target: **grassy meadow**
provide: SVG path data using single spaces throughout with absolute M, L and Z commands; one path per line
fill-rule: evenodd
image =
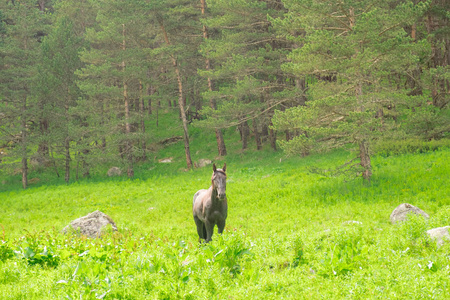
M 21 190 L 19 176 L 5 176 L 0 191 L 0 299 L 343 299 L 448 299 L 450 295 L 450 244 L 438 247 L 425 233 L 427 229 L 450 225 L 450 148 L 430 152 L 393 155 L 375 155 L 372 159 L 374 175 L 369 185 L 358 179 L 347 182 L 342 178 L 328 178 L 309 172 L 309 168 L 336 166 L 350 158 L 347 152 L 339 151 L 302 158 L 285 158 L 282 153 L 265 149 L 259 152 L 239 150 L 237 138 L 235 143 L 229 143 L 229 157 L 214 159 L 220 167 L 226 160 L 228 177 L 227 192 L 229 207 L 226 229 L 223 235 L 213 234 L 213 243 L 199 245 L 192 215 L 192 198 L 196 190 L 209 187 L 211 166 L 186 172 L 182 141 L 160 150 L 150 162 L 136 167 L 136 178 L 131 180 L 124 177 L 106 178 L 99 175 L 67 185 L 51 178 L 51 174 L 33 173 L 41 179 L 26 190 Z M 61 229 L 71 221 L 98 209 L 112 217 L 119 229 L 96 240 L 61 234 Z M 191 133 L 193 159 L 206 158 L 215 152 L 214 136 L 195 128 Z M 402 224 L 390 225 L 389 215 L 400 204 L 406 202 L 418 206 L 431 215 L 428 221 L 414 216 Z M 165 165 L 157 161 L 164 157 L 174 157 L 174 163 Z M 235 136 L 237 132 L 229 131 L 226 135 Z

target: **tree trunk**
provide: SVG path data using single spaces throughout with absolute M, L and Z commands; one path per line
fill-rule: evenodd
M 66 183 L 69 183 L 70 177 L 70 159 L 71 161 L 70 152 L 70 142 L 69 127 L 67 124 L 66 129 L 66 134 L 64 146 L 65 148 L 65 179 Z M 69 104 L 70 100 L 68 96 L 66 99 L 65 106 L 65 116 L 67 123 L 69 120 Z M 70 93 L 69 89 L 67 92 Z
M 70 140 L 68 136 L 67 136 L 65 140 L 65 179 L 66 183 L 69 183 L 70 177 L 70 159 L 71 161 L 70 154 Z
M 292 139 L 291 134 L 289 130 L 285 130 L 286 140 L 286 141 L 290 141 Z
M 58 178 L 60 177 L 56 163 L 56 159 L 55 161 L 53 153 L 51 146 L 50 148 L 51 160 L 52 161 L 55 172 Z
M 105 114 L 106 116 L 105 109 L 105 105 L 103 100 L 100 100 L 100 108 L 101 120 L 100 120 L 102 127 L 104 126 L 105 122 Z M 104 153 L 106 149 L 106 137 L 103 135 L 101 139 L 102 142 L 101 145 L 102 152 Z
M 89 149 L 83 149 L 81 152 L 80 160 L 81 160 L 82 165 L 81 165 L 83 172 L 82 176 L 85 177 L 89 177 L 90 175 L 90 167 L 88 163 L 85 158 L 85 154 L 86 156 L 89 152 Z
M 125 126 L 126 138 L 125 153 L 128 163 L 127 170 L 127 174 L 129 178 L 134 176 L 133 164 L 132 147 L 130 139 L 131 132 L 131 128 L 129 120 L 130 118 L 130 111 L 128 93 L 128 86 L 127 81 L 125 77 L 125 73 L 126 65 L 125 61 L 122 61 L 122 71 L 124 76 L 123 81 L 123 94 L 125 109 Z M 126 50 L 125 29 L 125 24 L 122 24 L 123 28 L 123 39 L 122 50 L 124 51 Z
M 143 94 L 143 86 L 141 80 L 139 84 L 140 98 L 139 108 L 140 114 L 140 127 L 142 136 L 141 145 L 143 153 L 142 155 L 142 159 L 145 160 L 146 160 L 146 146 L 145 131 L 145 127 L 144 112 L 145 108 Z
M 258 125 L 256 119 L 253 119 L 252 124 L 253 122 L 253 128 L 255 137 L 256 147 L 257 150 L 261 150 L 262 148 L 261 138 L 260 133 L 258 129 Z
M 188 125 L 186 116 L 185 109 L 183 102 L 183 89 L 180 72 L 177 66 L 176 60 L 174 59 L 175 72 L 176 72 L 179 89 L 179 94 L 178 101 L 183 127 L 183 131 L 184 135 L 183 136 L 184 140 L 185 152 L 187 167 L 188 169 L 192 169 L 193 164 L 191 159 L 189 143 Z
M 218 152 L 219 156 L 226 156 L 227 154 L 226 146 L 224 141 L 222 129 L 215 129 L 216 140 L 217 142 L 218 148 Z
M 267 124 L 263 124 L 261 129 L 261 139 L 262 143 L 265 143 L 266 142 L 268 137 L 269 137 L 269 128 Z
M 369 147 L 366 141 L 361 141 L 360 140 L 359 145 L 360 164 L 363 168 L 363 171 L 362 176 L 365 180 L 370 181 L 370 178 L 372 174 L 371 167 L 371 162 L 369 152 Z
M 297 97 L 296 101 L 297 101 L 299 106 L 304 106 L 306 102 L 305 89 L 306 91 L 306 80 L 304 79 L 297 79 L 299 78 L 295 79 L 295 85 L 297 89 L 297 90 L 301 91 L 301 94 Z
M 247 149 L 248 145 L 248 138 L 250 131 L 247 121 L 243 121 L 239 126 L 239 127 L 241 134 L 242 144 L 242 148 L 243 150 Z
M 21 139 L 21 147 L 22 165 L 21 169 L 22 175 L 22 183 L 23 189 L 26 189 L 28 184 L 28 168 L 27 159 L 28 161 L 27 152 L 27 140 L 26 123 L 26 119 L 25 114 L 27 109 L 26 102 L 26 96 L 24 96 L 22 110 L 22 120 L 21 124 L 22 128 Z
M 277 151 L 276 142 L 276 135 L 274 131 L 271 127 L 273 125 L 271 121 L 270 121 L 269 138 L 271 146 L 274 151 Z
M 39 9 L 41 12 L 45 12 L 45 0 L 39 0 L 38 3 Z
M 218 152 L 219 156 L 226 156 L 227 154 L 226 146 L 224 141 L 223 134 L 221 130 L 216 128 L 215 130 L 216 140 L 218 148 Z M 206 13 L 206 1 L 204 0 L 200 0 L 201 8 L 201 12 L 204 17 Z M 208 87 L 209 91 L 213 91 L 214 85 L 213 81 L 209 76 L 207 79 L 208 83 Z M 215 100 L 212 96 L 210 99 L 210 106 L 213 110 L 217 109 Z M 206 58 L 205 59 L 205 66 L 207 71 L 209 71 L 211 67 L 210 59 Z M 204 24 L 203 27 L 203 36 L 206 41 L 208 38 L 208 32 L 207 28 Z
M 28 170 L 27 161 L 27 157 L 23 157 L 22 160 L 22 183 L 23 189 L 26 189 L 28 184 Z
M 152 113 L 152 101 L 151 97 L 148 97 L 148 114 L 151 115 Z M 152 87 L 150 86 L 148 87 L 147 88 L 147 94 L 148 96 L 152 95 Z
M 152 110 L 152 98 L 151 96 L 156 92 L 155 88 L 152 85 L 148 85 L 146 91 L 146 93 L 148 97 L 148 114 L 151 115 L 153 111 Z
M 171 56 L 173 66 L 175 70 L 176 75 L 178 84 L 178 89 L 179 93 L 178 102 L 179 107 L 182 121 L 184 134 L 183 135 L 185 150 L 186 161 L 188 169 L 192 169 L 193 164 L 191 158 L 189 144 L 188 124 L 187 121 L 183 95 L 183 86 L 181 74 L 177 64 L 177 59 L 173 56 Z M 164 38 L 167 45 L 171 45 L 171 44 L 164 26 L 162 16 L 157 15 L 158 22 L 163 33 Z
M 157 105 L 156 110 L 156 127 L 160 126 L 159 125 L 159 105 Z
M 38 153 L 40 157 L 47 158 L 49 157 L 49 149 L 47 141 L 42 141 L 44 142 L 40 142 L 38 146 Z M 39 123 L 40 131 L 42 136 L 46 136 L 48 132 L 49 122 L 48 120 L 44 118 L 45 119 L 40 120 L 40 125 Z
M 77 159 L 76 172 L 76 176 L 75 180 L 78 181 L 79 179 L 79 166 L 80 162 L 79 155 L 80 157 L 80 152 L 78 152 L 77 157 L 78 155 Z

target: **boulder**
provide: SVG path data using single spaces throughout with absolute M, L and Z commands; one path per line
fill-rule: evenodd
M 397 222 L 406 220 L 409 213 L 414 213 L 418 215 L 422 215 L 424 218 L 429 219 L 429 215 L 425 212 L 419 208 L 407 203 L 402 203 L 404 204 L 401 204 L 392 212 L 390 216 L 390 220 L 393 224 Z
M 63 232 L 66 233 L 71 231 L 75 231 L 92 238 L 96 238 L 101 236 L 104 229 L 110 224 L 114 231 L 117 231 L 117 227 L 113 220 L 107 215 L 97 210 L 83 217 L 77 219 L 73 221 L 63 229 Z
M 446 227 L 441 227 L 428 230 L 427 233 L 431 239 L 436 241 L 439 246 L 443 245 L 445 240 L 450 241 L 450 237 L 449 230 L 450 226 L 444 226 Z
M 208 165 L 212 164 L 212 161 L 208 159 L 199 159 L 197 163 L 196 162 L 196 166 L 199 168 L 202 168 Z
M 166 158 L 162 159 L 159 160 L 160 163 L 171 163 L 173 159 L 171 156 L 170 158 Z
M 120 176 L 121 174 L 121 172 L 120 168 L 116 167 L 112 167 L 108 170 L 107 175 L 108 176 L 110 177 L 115 176 Z

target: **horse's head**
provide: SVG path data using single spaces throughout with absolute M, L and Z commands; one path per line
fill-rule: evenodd
M 225 163 L 222 169 L 217 169 L 215 164 L 213 164 L 213 168 L 212 183 L 213 189 L 217 189 L 217 198 L 218 196 L 219 200 L 223 200 L 226 199 L 226 163 Z

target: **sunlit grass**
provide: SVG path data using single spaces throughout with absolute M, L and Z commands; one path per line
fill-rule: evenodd
M 330 168 L 348 160 L 352 154 L 342 151 L 299 157 L 285 158 L 281 152 L 274 152 L 266 145 L 262 151 L 253 151 L 255 145 L 250 141 L 248 150 L 242 151 L 238 132 L 230 129 L 225 131 L 229 155 L 217 158 L 214 133 L 192 128 L 191 133 L 191 154 L 194 161 L 205 157 L 220 165 L 227 162 L 229 215 L 224 235 L 213 234 L 213 243 L 199 246 L 192 214 L 192 198 L 195 192 L 210 185 L 211 166 L 187 172 L 182 141 L 149 154 L 147 163 L 135 165 L 135 178 L 118 177 L 105 178 L 108 166 L 99 165 L 92 169 L 91 177 L 67 184 L 50 171 L 31 169 L 30 178 L 40 178 L 26 190 L 21 190 L 20 175 L 6 176 L 0 188 L 0 299 L 282 299 L 337 299 L 341 298 L 368 299 L 398 299 L 449 298 L 450 244 L 439 247 L 424 234 L 427 229 L 450 225 L 450 188 L 447 180 L 450 169 L 450 150 L 444 147 L 434 151 L 398 154 L 385 151 L 372 157 L 373 175 L 369 184 L 360 178 L 350 181 L 340 177 L 329 178 L 309 172 L 311 167 Z M 94 240 L 62 235 L 61 231 L 70 221 L 98 209 L 112 217 L 120 230 L 99 240 Z M 393 226 L 388 218 L 395 207 L 404 202 L 420 207 L 430 215 L 430 220 L 414 217 L 407 222 Z M 181 135 L 182 129 L 170 117 L 178 118 L 174 110 L 160 120 L 160 125 L 168 128 L 172 136 Z M 153 123 L 148 125 L 152 144 L 166 138 Z M 174 163 L 164 164 L 157 160 L 171 156 Z
M 143 167 L 137 179 L 89 180 L 71 184 L 42 185 L 25 190 L 15 189 L 0 193 L 0 222 L 4 228 L 5 241 L 0 246 L 0 299 L 53 299 L 57 298 L 86 299 L 186 298 L 190 299 L 231 298 L 235 299 L 324 298 L 448 298 L 450 293 L 448 279 L 450 273 L 449 244 L 438 248 L 424 233 L 426 229 L 450 225 L 450 205 L 448 179 L 450 169 L 449 150 L 441 150 L 427 153 L 373 158 L 374 175 L 369 185 L 358 179 L 346 183 L 342 178 L 327 178 L 307 172 L 310 166 L 337 164 L 347 159 L 347 153 L 337 152 L 303 158 L 284 159 L 278 154 L 258 153 L 251 162 L 243 151 L 227 158 L 229 215 L 225 232 L 222 236 L 214 234 L 212 244 L 199 246 L 191 211 L 192 197 L 196 190 L 208 187 L 211 173 L 210 167 L 187 172 L 183 170 L 182 164 L 169 166 L 174 171 L 158 174 Z M 71 221 L 97 209 L 109 214 L 118 225 L 119 233 L 113 233 L 101 240 L 82 239 L 61 235 L 60 230 Z M 415 217 L 403 224 L 391 225 L 388 217 L 395 207 L 404 202 L 418 206 L 430 214 L 430 221 Z

